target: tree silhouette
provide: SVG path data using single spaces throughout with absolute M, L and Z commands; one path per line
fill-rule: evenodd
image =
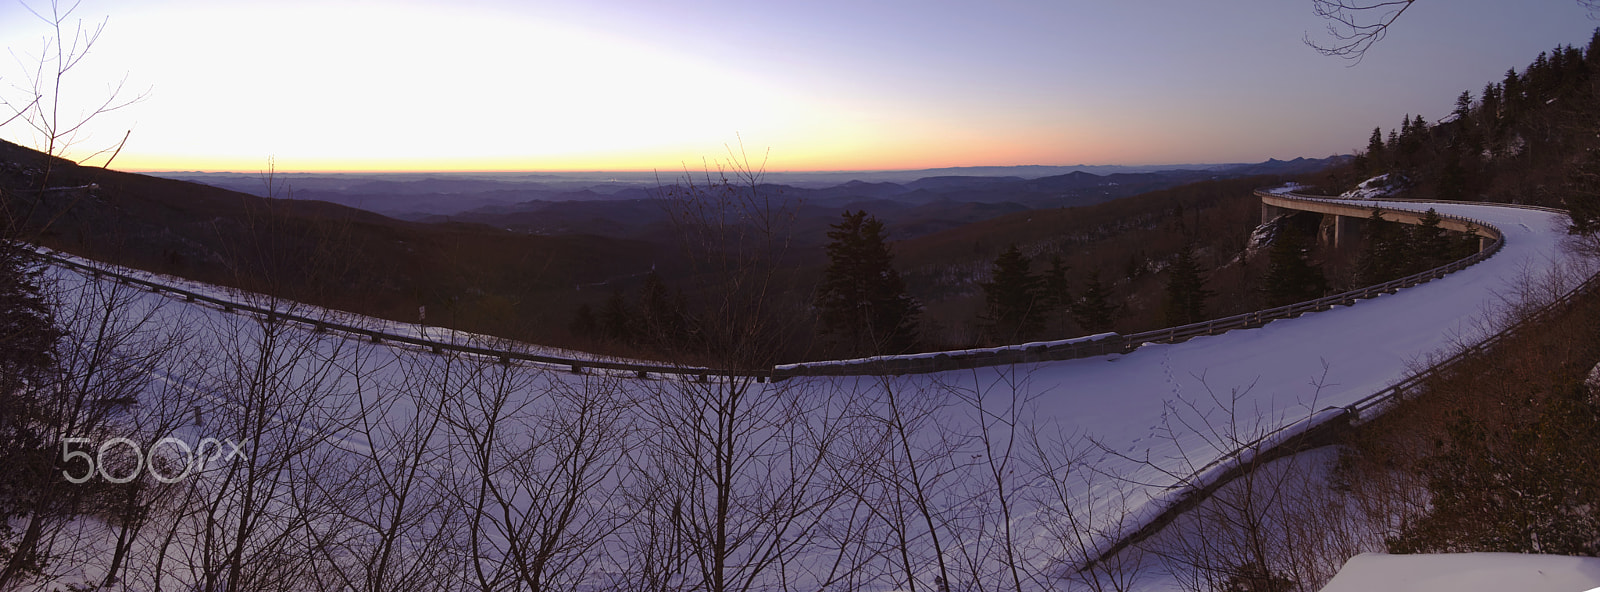
M 1059 254 L 1051 258 L 1050 267 L 1042 278 L 1043 302 L 1048 308 L 1052 316 L 1060 316 L 1063 332 L 1066 323 L 1071 317 L 1071 310 L 1074 304 L 1073 296 L 1068 279 L 1070 268 Z
M 568 326 L 569 332 L 575 337 L 587 339 L 595 337 L 600 330 L 599 322 L 591 306 L 586 303 L 579 306 Z
M 1092 334 L 1110 331 L 1114 324 L 1118 308 L 1110 302 L 1108 291 L 1101 280 L 1098 271 L 1091 271 L 1084 283 L 1083 291 L 1074 306 L 1072 312 L 1075 321 L 1087 332 Z
M 1357 262 L 1357 278 L 1360 282 L 1370 285 L 1392 280 L 1404 276 L 1410 251 L 1408 233 L 1383 218 L 1381 209 L 1375 209 L 1367 219 L 1364 231 L 1366 239 Z
M 607 338 L 616 341 L 629 341 L 636 335 L 635 316 L 624 295 L 620 288 L 616 288 L 603 307 L 600 320 L 602 328 Z
M 1570 219 L 1569 233 L 1591 237 L 1600 232 L 1600 148 L 1590 148 L 1581 155 L 1576 165 L 1569 171 L 1562 188 L 1564 195 L 1564 205 L 1568 208 Z
M 1193 244 L 1189 243 L 1179 250 L 1174 263 L 1170 265 L 1163 306 L 1164 318 L 1167 326 L 1177 326 L 1201 321 L 1205 319 L 1205 300 L 1211 295 L 1211 291 L 1205 289 L 1203 274 L 1193 256 Z
M 1000 342 L 1023 342 L 1037 336 L 1042 329 L 1045 309 L 1042 280 L 1030 271 L 1031 259 L 1025 255 L 1013 244 L 994 260 L 991 275 L 991 281 L 981 284 L 985 293 L 986 311 L 984 319 L 991 339 Z
M 1310 263 L 1304 241 L 1298 230 L 1291 225 L 1283 225 L 1269 252 L 1269 264 L 1264 281 L 1264 289 L 1268 306 L 1275 307 L 1313 299 L 1323 296 L 1327 290 L 1327 282 L 1321 268 Z
M 12 529 L 13 522 L 31 525 L 38 522 L 26 520 L 50 495 L 50 486 L 59 480 L 53 452 L 59 449 L 55 430 L 66 420 L 48 400 L 47 387 L 56 368 L 56 344 L 64 335 L 41 291 L 39 271 L 21 242 L 0 239 L 0 465 L 7 467 L 0 479 L 0 537 L 0 586 L 17 582 L 19 577 L 38 572 L 45 562 L 36 550 L 40 543 L 34 527 L 17 534 Z
M 687 306 L 681 295 L 675 296 L 653 269 L 646 277 L 641 288 L 639 303 L 639 330 L 650 344 L 659 348 L 670 348 L 688 338 Z
M 1418 225 L 1412 228 L 1412 241 L 1413 252 L 1410 258 L 1411 267 L 1407 272 L 1416 273 L 1442 265 L 1451 259 L 1451 246 L 1449 238 L 1440 226 L 1442 221 L 1435 209 L 1429 208 Z
M 854 213 L 847 212 L 828 234 L 831 241 L 826 247 L 829 263 L 816 296 L 823 331 L 837 340 L 839 346 L 854 354 L 902 353 L 911 349 L 916 342 L 916 322 L 921 310 L 920 305 L 907 294 L 903 280 L 893 266 L 892 256 L 885 242 L 885 233 L 882 222 L 859 209 Z

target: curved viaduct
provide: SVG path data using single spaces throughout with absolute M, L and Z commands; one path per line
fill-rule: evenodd
M 1337 246 L 1355 238 L 1370 215 L 1375 211 L 1380 212 L 1385 220 L 1420 226 L 1426 207 L 1421 210 L 1404 209 L 1406 202 L 1391 201 L 1395 206 L 1376 205 L 1385 202 L 1344 200 L 1321 196 L 1314 196 L 1266 191 L 1256 191 L 1262 203 L 1262 222 L 1268 221 L 1288 211 L 1298 211 L 1318 213 L 1333 217 L 1333 243 Z M 1489 241 L 1499 238 L 1498 231 L 1481 223 L 1455 216 L 1441 217 L 1440 227 L 1449 230 L 1479 235 L 1485 248 Z

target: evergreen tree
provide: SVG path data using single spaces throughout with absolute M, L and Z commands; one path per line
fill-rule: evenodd
M 1578 163 L 1570 170 L 1563 186 L 1564 204 L 1569 211 L 1570 222 L 1569 233 L 1578 235 L 1593 236 L 1600 232 L 1600 148 L 1590 148 L 1580 155 Z
M 823 332 L 832 336 L 848 351 L 859 354 L 902 353 L 914 347 L 916 340 L 916 323 L 921 311 L 920 305 L 907 294 L 903 280 L 894 268 L 882 222 L 862 211 L 844 213 L 843 218 L 828 234 L 831 242 L 825 247 L 830 261 L 816 297 Z
M 1113 328 L 1119 308 L 1111 303 L 1108 290 L 1101 281 L 1098 271 L 1091 271 L 1084 283 L 1083 291 L 1072 310 L 1073 318 L 1087 334 L 1096 334 L 1106 332 Z
M 1424 516 L 1407 525 L 1388 545 L 1393 552 L 1503 552 L 1562 554 L 1594 556 L 1600 549 L 1600 467 L 1600 458 L 1592 452 L 1600 447 L 1600 412 L 1590 400 L 1587 386 L 1574 384 L 1557 392 L 1539 397 L 1527 396 L 1528 409 L 1504 415 L 1510 425 L 1494 425 L 1461 412 L 1453 413 L 1439 452 L 1425 459 L 1423 465 L 1431 502 Z
M 1458 97 L 1453 113 L 1455 120 L 1452 125 L 1456 132 L 1456 150 L 1450 151 L 1447 155 L 1455 165 L 1464 185 L 1464 172 L 1460 170 L 1462 155 L 1472 160 L 1476 160 L 1483 147 L 1483 134 L 1478 121 L 1479 117 L 1474 115 L 1470 91 L 1463 91 Z M 1456 194 L 1465 195 L 1464 187 Z M 1443 197 L 1446 199 L 1461 199 L 1459 198 Z
M 1426 124 L 1420 115 L 1413 117 L 1408 115 L 1402 122 L 1395 159 L 1395 166 L 1407 171 L 1416 165 L 1426 139 Z
M 986 309 L 985 319 L 992 340 L 1007 343 L 1019 343 L 1028 341 L 1037 336 L 1042 328 L 1045 309 L 1042 279 L 1030 272 L 1031 259 L 1021 253 L 1015 245 L 1011 246 L 994 260 L 991 275 L 991 281 L 981 284 L 985 293 Z
M 1470 91 L 1463 91 L 1457 98 L 1455 108 L 1452 113 L 1455 117 L 1458 126 L 1466 126 L 1470 124 L 1472 99 Z
M 608 339 L 625 342 L 630 341 L 636 336 L 636 320 L 633 312 L 620 288 L 613 290 L 612 294 L 602 309 L 601 318 L 601 327 Z
M 1419 224 L 1412 227 L 1412 237 L 1411 242 L 1413 251 L 1410 260 L 1412 264 L 1406 273 L 1417 273 L 1448 263 L 1453 250 L 1449 239 L 1440 225 L 1442 220 L 1434 209 L 1430 208 L 1424 215 Z
M 1482 100 L 1478 110 L 1478 115 L 1476 119 L 1480 126 L 1484 137 L 1491 140 L 1497 136 L 1499 119 L 1502 100 L 1500 86 L 1495 83 L 1487 83 L 1483 91 Z
M 23 383 L 39 384 L 55 365 L 55 344 L 64 334 L 56 325 L 53 312 L 41 291 L 42 271 L 33 261 L 26 244 L 0 238 L 0 394 L 24 388 Z
M 683 343 L 686 337 L 685 330 L 685 314 L 680 299 L 675 298 L 656 272 L 652 270 L 646 277 L 641 287 L 639 315 L 640 330 L 645 338 L 658 347 L 667 348 Z
M 1523 81 L 1519 78 L 1516 69 L 1508 69 L 1502 84 L 1503 92 L 1502 100 L 1503 106 L 1503 119 L 1515 119 L 1520 112 L 1525 103 L 1525 98 L 1523 92 Z
M 16 575 L 37 575 L 45 566 L 45 556 L 36 552 L 40 543 L 25 532 L 13 531 L 13 522 L 28 523 L 23 518 L 39 510 L 40 500 L 60 493 L 51 486 L 60 479 L 60 444 L 58 430 L 68 422 L 51 398 L 58 390 L 50 388 L 59 367 L 55 348 L 65 333 L 56 325 L 54 314 L 42 291 L 40 271 L 25 244 L 0 237 L 0 468 L 0 538 L 0 567 L 7 567 Z
M 1439 199 L 1448 200 L 1463 200 L 1466 196 L 1466 173 L 1462 165 L 1460 156 L 1454 151 L 1449 151 L 1443 156 L 1444 162 L 1439 174 L 1437 194 Z
M 1306 247 L 1299 231 L 1291 224 L 1285 224 L 1280 230 L 1269 251 L 1269 264 L 1264 280 L 1264 290 L 1268 306 L 1275 307 L 1313 299 L 1323 296 L 1327 290 L 1327 282 L 1321 268 L 1310 263 Z
M 1596 28 L 1592 35 L 1591 40 L 1587 47 L 1585 58 L 1589 70 L 1594 73 L 1600 73 L 1600 28 Z
M 1367 220 L 1364 228 L 1365 242 L 1357 264 L 1357 280 L 1364 285 L 1372 285 L 1403 277 L 1408 264 L 1407 259 L 1410 250 L 1407 231 L 1384 219 L 1381 210 L 1374 210 Z
M 1367 159 L 1369 172 L 1374 173 L 1379 173 L 1388 169 L 1387 156 L 1381 128 L 1375 127 L 1369 139 L 1369 143 L 1365 155 Z
M 1070 318 L 1070 312 L 1073 305 L 1073 299 L 1068 278 L 1070 268 L 1058 254 L 1051 258 L 1051 264 L 1043 279 L 1044 303 L 1050 309 L 1050 313 L 1061 319 L 1063 323 Z
M 573 318 L 568 326 L 570 333 L 575 337 L 586 339 L 593 338 L 599 333 L 599 322 L 590 304 L 584 303 L 575 312 Z
M 1211 295 L 1211 291 L 1205 289 L 1203 273 L 1193 255 L 1193 243 L 1187 243 L 1179 251 L 1175 260 L 1169 269 L 1163 305 L 1164 319 L 1167 326 L 1178 326 L 1205 320 L 1205 300 Z

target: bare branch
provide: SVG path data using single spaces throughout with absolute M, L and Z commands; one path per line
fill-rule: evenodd
M 1392 23 L 1411 6 L 1414 0 L 1391 0 L 1375 2 L 1363 2 L 1359 0 L 1313 0 L 1313 11 L 1327 22 L 1327 33 L 1333 42 L 1326 44 L 1313 40 L 1308 32 L 1304 42 L 1323 55 L 1340 57 L 1358 63 L 1372 45 L 1383 39 Z

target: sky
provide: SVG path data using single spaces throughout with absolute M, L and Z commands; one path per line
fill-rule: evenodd
M 137 103 L 90 119 L 66 154 L 98 165 L 108 154 L 92 155 L 128 137 L 112 167 L 140 171 L 292 171 L 499 171 L 698 170 L 740 159 L 772 171 L 913 169 L 955 166 L 1224 163 L 1326 156 L 1362 147 L 1374 126 L 1393 127 L 1408 113 L 1433 121 L 1449 113 L 1460 91 L 1474 91 L 1558 44 L 1586 45 L 1599 22 L 1573 0 L 1419 0 L 1359 64 L 1317 54 L 1303 39 L 1327 39 L 1309 0 L 943 1 L 820 0 L 804 2 L 454 0 L 450 2 L 81 0 L 66 26 L 69 40 L 78 22 L 104 30 L 62 82 L 60 127 L 67 127 L 103 101 L 119 80 L 123 97 L 143 96 Z M 10 50 L 0 65 L 0 96 L 13 105 L 28 99 L 29 77 L 52 30 L 27 9 L 50 13 L 47 0 L 0 0 L 0 41 Z M 0 128 L 0 137 L 38 148 L 42 136 L 17 121 Z

